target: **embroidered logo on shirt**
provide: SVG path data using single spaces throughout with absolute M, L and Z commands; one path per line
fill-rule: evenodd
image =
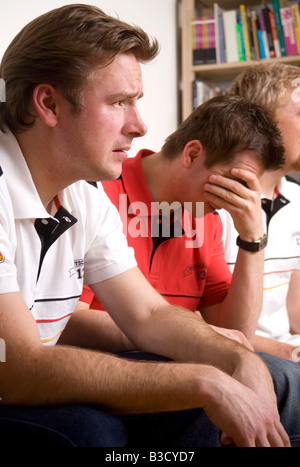
M 83 278 L 84 268 L 84 259 L 76 259 L 78 260 L 74 260 L 74 267 L 72 267 L 69 271 L 69 276 L 70 278 L 76 274 L 78 279 L 82 279 Z
M 0 252 L 0 263 L 2 263 L 6 260 L 5 259 L 4 255 Z
M 204 263 L 195 263 L 197 264 L 188 265 L 183 271 L 184 278 L 194 273 L 196 274 L 196 279 L 199 280 L 205 280 L 206 276 L 207 265 Z

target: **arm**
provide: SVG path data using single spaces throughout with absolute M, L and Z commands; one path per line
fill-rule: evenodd
M 287 296 L 286 303 L 288 314 L 290 321 L 290 327 L 292 332 L 295 333 L 300 334 L 300 270 L 297 270 L 292 273 Z
M 298 348 L 288 343 L 278 341 L 274 339 L 268 338 L 263 337 L 258 335 L 255 335 L 253 343 L 255 350 L 258 351 L 263 352 L 293 361 L 293 351 Z
M 251 352 L 244 350 L 240 351 L 239 345 L 218 335 L 211 329 L 206 329 L 222 353 L 225 363 L 236 380 L 218 369 L 207 365 L 191 363 L 145 363 L 122 360 L 113 356 L 75 347 L 61 346 L 45 346 L 41 345 L 36 324 L 20 293 L 12 293 L 0 295 L 1 337 L 6 341 L 7 361 L 0 365 L 0 393 L 4 403 L 22 405 L 45 405 L 75 403 L 98 404 L 115 413 L 140 413 L 187 409 L 197 407 L 203 407 L 214 422 L 239 445 L 289 445 L 289 441 L 280 423 L 277 411 L 274 407 L 272 394 L 262 398 L 254 390 L 239 383 L 239 379 L 243 380 L 241 364 L 247 353 L 252 370 L 256 366 L 256 376 L 264 374 L 265 383 L 268 373 L 260 360 Z M 146 338 L 146 348 L 159 352 L 156 337 L 154 345 L 148 342 L 154 339 L 152 331 L 159 330 L 167 342 L 165 347 L 173 353 L 170 341 L 180 336 L 184 327 L 182 321 L 175 319 L 175 326 L 171 325 L 174 312 L 168 316 L 168 322 L 171 326 L 170 332 L 163 326 L 166 316 L 158 310 L 163 319 L 159 319 L 155 312 L 152 319 L 146 309 L 141 317 L 135 317 L 136 311 L 127 311 L 129 324 L 124 327 L 133 328 L 132 335 L 138 330 L 142 333 L 137 340 L 143 342 Z M 135 279 L 138 290 L 145 286 L 139 275 L 131 272 L 129 278 L 127 273 L 123 273 L 118 293 L 113 295 L 116 300 L 112 307 L 115 315 L 120 304 L 128 295 L 128 284 L 124 276 L 131 280 Z M 107 290 L 103 299 L 107 300 L 116 278 L 94 287 Z M 136 295 L 133 300 L 128 299 L 126 305 L 131 310 L 136 309 Z M 150 288 L 144 292 L 148 300 L 151 296 Z M 120 321 L 126 322 L 123 311 Z M 195 317 L 201 328 L 204 323 Z M 157 307 L 161 300 L 156 297 Z M 202 337 L 205 343 L 205 332 Z M 226 363 L 231 359 L 231 364 Z M 126 284 L 126 290 L 122 287 Z
M 202 310 L 203 315 L 208 322 L 219 327 L 226 327 L 242 331 L 251 343 L 253 338 L 262 304 L 263 284 L 264 251 L 254 253 L 246 251 L 239 248 L 231 284 L 227 296 L 215 314 Z M 247 183 L 247 188 L 236 180 L 223 177 L 219 175 L 206 186 L 205 200 L 209 202 L 218 209 L 225 208 L 232 217 L 236 229 L 241 238 L 246 241 L 254 241 L 263 236 L 263 228 L 260 195 L 260 188 L 256 174 L 239 168 L 239 172 L 233 175 L 242 179 Z
M 126 351 L 135 349 L 131 342 L 114 322 L 106 311 L 90 309 L 88 303 L 79 301 L 77 306 L 60 338 L 58 342 L 61 345 L 71 345 L 86 348 L 115 353 Z

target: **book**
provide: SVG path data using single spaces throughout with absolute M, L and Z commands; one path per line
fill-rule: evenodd
M 269 46 L 268 45 L 267 34 L 266 29 L 263 12 L 261 9 L 258 13 L 258 18 L 260 26 L 260 28 L 262 36 L 263 44 L 264 44 L 265 58 L 270 58 Z
M 237 41 L 239 57 L 239 61 L 246 61 L 247 59 L 245 45 L 244 31 L 243 28 L 242 16 L 240 12 L 238 12 L 237 15 L 236 31 L 237 33 Z
M 256 16 L 256 26 L 258 42 L 259 48 L 260 58 L 263 59 L 267 58 L 266 51 L 265 53 L 265 48 L 264 44 L 263 35 L 257 15 Z
M 298 53 L 298 51 L 295 34 L 294 26 L 292 16 L 291 8 L 289 7 L 283 7 L 281 8 L 280 9 L 280 14 L 282 27 L 287 55 L 294 55 Z
M 193 53 L 193 65 L 211 64 L 216 63 L 216 50 L 215 27 L 215 20 L 214 16 L 206 16 L 202 17 L 197 17 L 193 19 L 192 24 L 192 31 Z
M 274 10 L 275 20 L 277 28 L 277 30 L 280 46 L 281 53 L 282 57 L 287 55 L 285 45 L 284 38 L 281 21 L 280 12 L 280 7 L 279 0 L 272 0 L 273 10 Z
M 272 33 L 273 42 L 274 46 L 275 54 L 277 58 L 281 57 L 281 51 L 279 39 L 276 25 L 274 12 L 270 10 L 269 13 L 270 24 Z
M 228 10 L 223 13 L 224 37 L 225 41 L 226 55 L 227 63 L 239 62 L 238 46 L 237 45 L 236 24 L 237 22 L 236 19 L 236 10 Z
M 193 109 L 197 108 L 200 105 L 211 98 L 220 93 L 220 92 L 219 88 L 215 88 L 206 82 L 198 79 L 197 79 L 193 81 Z
M 214 3 L 214 10 L 215 26 L 216 48 L 216 62 L 219 63 L 225 63 L 226 61 L 226 55 L 224 38 L 223 17 L 223 9 L 221 9 L 217 3 Z
M 240 5 L 240 9 L 242 22 L 243 34 L 245 47 L 246 55 L 246 60 L 249 61 L 251 60 L 251 53 L 250 44 L 248 27 L 246 13 L 246 8 L 244 4 Z
M 299 7 L 298 3 L 294 3 L 296 4 L 291 4 L 290 6 L 292 14 L 293 21 L 295 33 L 296 40 L 298 52 L 299 55 L 300 51 L 300 28 L 299 11 Z
M 274 58 L 276 56 L 275 51 L 273 40 L 272 32 L 271 27 L 269 15 L 270 9 L 267 7 L 266 7 L 262 9 L 264 20 L 266 32 L 267 40 L 268 45 L 269 49 L 270 58 Z
M 252 26 L 251 13 L 251 9 L 248 5 L 246 9 L 246 14 L 248 30 L 250 46 L 251 58 L 252 60 L 256 60 L 258 58 L 256 54 L 256 50 L 255 50 L 253 33 Z
M 256 59 L 260 59 L 261 57 L 259 47 L 258 39 L 257 22 L 257 16 L 255 11 L 251 11 L 251 19 L 252 31 L 254 46 Z

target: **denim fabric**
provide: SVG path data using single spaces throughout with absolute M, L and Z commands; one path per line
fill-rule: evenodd
M 290 438 L 291 444 L 294 447 L 300 447 L 300 364 L 267 354 L 258 352 L 258 354 L 266 363 L 272 376 L 276 394 L 277 395 L 278 405 L 281 421 Z
M 209 420 L 203 410 L 198 409 L 166 413 L 161 413 L 142 415 L 131 415 L 119 417 L 110 415 L 98 407 L 82 405 L 72 405 L 53 407 L 43 407 L 29 408 L 0 405 L 0 447 L 95 447 L 130 447 L 134 448 L 151 447 L 169 448 L 176 447 L 213 447 L 218 445 L 219 431 Z M 300 448 L 300 368 L 299 364 L 265 354 L 258 353 L 269 367 L 274 383 L 282 423 L 290 437 L 292 446 Z M 143 360 L 166 360 L 157 356 L 135 352 L 122 354 L 123 357 Z
M 75 405 L 55 407 L 23 408 L 2 406 L 0 408 L 0 448 L 69 447 L 130 447 L 134 448 L 149 447 L 169 448 L 173 447 L 214 447 L 218 445 L 218 435 L 219 431 L 208 419 L 202 409 L 170 413 L 127 416 L 119 418 L 108 414 L 97 407 Z

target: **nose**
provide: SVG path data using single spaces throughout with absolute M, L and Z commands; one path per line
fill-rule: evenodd
M 133 138 L 137 137 L 141 137 L 145 135 L 147 132 L 147 127 L 143 121 L 137 108 L 135 107 L 131 109 L 130 113 L 127 117 L 127 121 L 124 130 L 128 136 L 129 133 Z

